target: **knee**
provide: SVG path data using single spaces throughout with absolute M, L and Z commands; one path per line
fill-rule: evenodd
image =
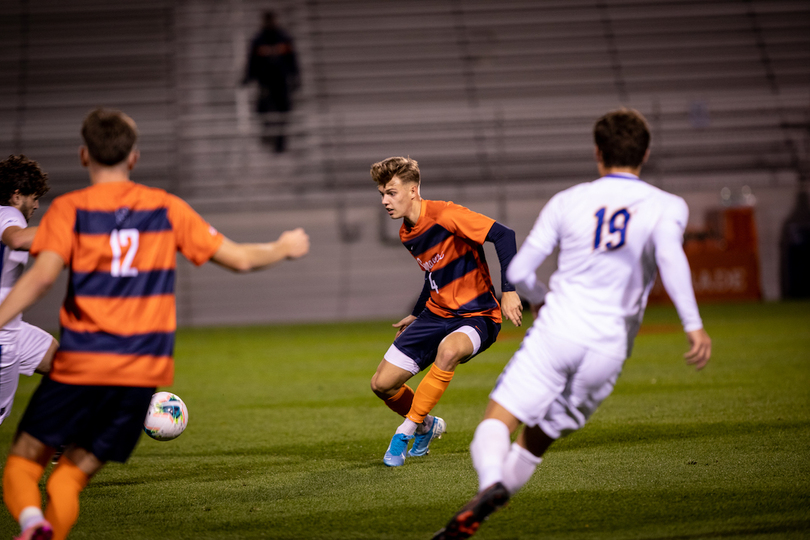
M 439 350 L 435 359 L 434 364 L 440 369 L 447 371 L 454 371 L 459 364 L 464 359 L 464 355 L 459 351 L 449 347 Z
M 54 339 L 51 344 L 48 350 L 38 365 L 35 371 L 40 374 L 45 374 L 50 372 L 52 366 L 52 362 L 59 345 L 58 341 Z
M 398 389 L 389 384 L 387 384 L 379 377 L 375 374 L 372 378 L 370 382 L 370 386 L 373 393 L 378 397 L 382 399 L 387 399 L 395 395 Z

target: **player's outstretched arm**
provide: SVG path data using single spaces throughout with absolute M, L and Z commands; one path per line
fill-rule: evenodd
M 516 326 L 521 327 L 523 311 L 522 302 L 517 292 L 513 291 L 506 291 L 502 293 L 501 304 L 501 308 L 502 314 Z
M 4 327 L 12 319 L 43 297 L 54 283 L 65 265 L 63 259 L 53 251 L 42 251 L 30 269 L 22 275 L 0 306 L 0 327 Z
M 690 344 L 690 350 L 683 355 L 689 365 L 694 365 L 697 371 L 703 369 L 709 361 L 711 354 L 711 338 L 703 328 L 685 333 Z
M 309 252 L 309 238 L 302 228 L 283 232 L 275 242 L 251 244 L 245 243 L 236 243 L 226 238 L 211 260 L 216 263 L 228 269 L 238 272 L 247 272 L 271 266 L 283 260 L 301 258 Z
M 29 227 L 25 228 L 17 226 L 9 226 L 2 232 L 2 242 L 12 250 L 17 250 L 26 251 L 30 250 L 31 245 L 36 234 L 37 227 Z

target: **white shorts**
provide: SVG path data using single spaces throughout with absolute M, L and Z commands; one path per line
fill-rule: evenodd
M 39 328 L 22 321 L 19 330 L 1 333 L 4 339 L 13 336 L 10 342 L 0 343 L 0 425 L 10 413 L 20 374 L 32 376 L 50 347 L 54 339 L 50 334 Z
M 506 366 L 489 397 L 505 408 L 519 420 L 528 426 L 538 426 L 550 437 L 555 439 L 581 428 L 605 398 L 611 393 L 626 359 L 602 354 L 577 343 L 531 328 L 527 334 L 520 348 Z
M 401 350 L 393 343 L 384 355 L 384 359 L 389 363 L 400 368 L 410 372 L 415 375 L 426 367 L 426 362 L 424 358 L 419 362 Z M 470 358 L 478 354 L 481 346 L 481 338 L 477 331 L 471 326 L 463 326 L 447 334 L 447 335 L 442 341 L 454 333 L 463 333 L 469 338 L 473 346 L 473 352 Z M 432 363 L 438 349 L 435 349 L 428 359 Z

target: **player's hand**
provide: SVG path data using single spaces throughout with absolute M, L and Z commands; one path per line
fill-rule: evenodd
M 413 315 L 409 315 L 398 322 L 393 324 L 392 326 L 398 329 L 396 336 L 397 337 L 412 323 L 418 318 Z
M 705 367 L 709 360 L 711 355 L 711 339 L 704 329 L 700 329 L 685 333 L 690 344 L 690 350 L 684 354 L 687 364 L 695 366 L 697 371 Z
M 511 291 L 503 292 L 501 300 L 501 308 L 502 314 L 516 326 L 518 327 L 522 325 L 523 309 L 521 300 L 517 292 Z
M 309 237 L 305 232 L 303 228 L 297 228 L 293 230 L 286 231 L 279 236 L 278 243 L 284 246 L 286 254 L 286 258 L 291 259 L 296 259 L 302 257 L 308 253 L 310 245 Z

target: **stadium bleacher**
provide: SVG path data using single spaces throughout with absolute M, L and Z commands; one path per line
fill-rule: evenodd
M 0 4 L 0 148 L 5 154 L 23 152 L 37 158 L 56 181 L 46 199 L 86 184 L 86 174 L 77 166 L 78 126 L 88 110 L 98 105 L 117 107 L 133 115 L 140 127 L 142 158 L 133 178 L 178 193 L 204 214 L 231 215 L 235 234 L 245 234 L 252 226 L 234 217 L 247 211 L 300 210 L 318 224 L 329 223 L 320 241 L 348 246 L 357 240 L 353 227 L 371 221 L 371 238 L 363 237 L 351 257 L 379 261 L 379 238 L 390 240 L 391 231 L 365 210 L 375 197 L 368 178 L 368 164 L 391 155 L 409 155 L 419 160 L 434 197 L 495 204 L 493 216 L 501 218 L 507 205 L 522 223 L 523 201 L 536 200 L 593 175 L 591 127 L 596 116 L 621 105 L 637 108 L 649 118 L 653 133 L 652 155 L 644 178 L 670 191 L 719 191 L 720 187 L 791 190 L 810 174 L 810 4 L 799 0 L 503 0 L 430 0 L 376 2 L 369 0 L 281 0 L 270 6 L 260 0 L 147 0 L 133 5 L 89 0 L 11 0 Z M 256 88 L 241 86 L 248 42 L 268 6 L 277 11 L 281 23 L 295 38 L 303 80 L 289 124 L 290 150 L 278 155 L 261 145 L 262 120 L 253 113 Z M 325 316 L 380 315 L 367 307 L 382 290 L 372 274 L 335 247 L 307 269 L 323 273 L 315 292 L 330 306 Z M 213 304 L 231 302 L 231 321 L 260 320 L 240 304 L 242 283 L 214 288 L 216 278 L 202 272 L 180 291 L 180 319 L 210 322 L 220 316 Z M 350 288 L 352 279 L 368 285 L 361 291 Z M 344 261 L 327 272 L 328 259 Z M 282 276 L 294 282 L 297 270 Z
M 252 113 L 251 91 L 239 88 L 247 40 L 257 29 L 263 2 L 151 1 L 126 6 L 86 0 L 66 4 L 53 0 L 7 2 L 2 5 L 3 81 L 0 85 L 0 146 L 34 154 L 71 189 L 85 182 L 75 165 L 76 127 L 85 111 L 98 104 L 118 106 L 137 118 L 143 136 L 140 181 L 167 188 L 203 205 L 233 200 L 245 195 L 267 201 L 275 195 L 364 185 L 368 163 L 383 156 L 406 153 L 424 160 L 437 182 L 492 183 L 577 179 L 590 168 L 587 129 L 596 114 L 622 103 L 639 109 L 651 118 L 657 147 L 647 172 L 665 182 L 698 179 L 714 173 L 760 170 L 789 170 L 806 167 L 810 49 L 810 6 L 800 1 L 544 1 L 457 1 L 379 2 L 344 0 L 275 3 L 283 24 L 295 36 L 305 80 L 292 121 L 292 152 L 282 156 L 270 156 L 257 141 L 261 123 Z

